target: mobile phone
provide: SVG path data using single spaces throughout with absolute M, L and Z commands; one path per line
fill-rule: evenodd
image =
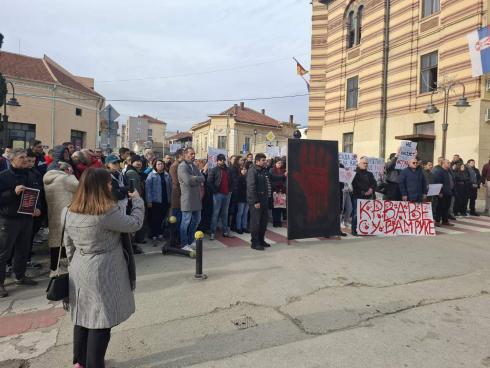
M 129 192 L 132 193 L 135 191 L 135 181 L 134 179 L 130 179 L 129 184 Z

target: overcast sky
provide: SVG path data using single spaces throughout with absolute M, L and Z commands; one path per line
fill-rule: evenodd
M 15 1 L 15 14 L 22 14 L 22 20 L 17 16 L 3 16 L 0 31 L 5 35 L 4 50 L 17 53 L 23 54 L 38 57 L 46 54 L 74 74 L 95 78 L 97 91 L 109 99 L 184 100 L 235 99 L 274 96 L 306 93 L 305 84 L 296 73 L 293 55 L 308 69 L 310 62 L 311 6 L 309 0 L 194 0 L 190 1 L 178 0 L 87 0 L 80 2 L 53 0 Z M 149 114 L 167 122 L 169 130 L 186 130 L 194 123 L 206 120 L 208 114 L 219 113 L 235 102 L 191 103 L 156 103 L 110 102 L 124 117 L 128 115 Z M 293 113 L 297 122 L 307 125 L 308 97 L 284 99 L 246 102 L 246 105 L 258 110 L 265 108 L 268 115 L 285 121 Z M 205 74 L 187 75 L 223 69 L 235 69 Z M 115 80 L 140 79 L 140 80 L 114 82 Z

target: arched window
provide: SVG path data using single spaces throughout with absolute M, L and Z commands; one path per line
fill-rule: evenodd
M 355 43 L 356 31 L 356 24 L 354 18 L 354 11 L 350 11 L 348 15 L 347 20 L 347 28 L 348 32 L 347 39 L 347 48 L 351 48 L 353 47 Z
M 360 44 L 361 40 L 362 30 L 362 23 L 364 10 L 364 6 L 361 5 L 358 9 L 357 14 L 357 30 L 356 45 Z

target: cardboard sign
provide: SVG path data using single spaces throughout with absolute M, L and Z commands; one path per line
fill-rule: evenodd
M 280 147 L 278 146 L 267 146 L 266 149 L 266 153 L 267 157 L 272 158 L 279 157 L 280 155 Z
M 417 144 L 416 142 L 406 141 L 402 141 L 400 147 L 400 151 L 397 160 L 395 168 L 400 170 L 404 169 L 408 167 L 408 161 L 416 156 L 417 149 Z
M 217 163 L 217 156 L 220 154 L 224 154 L 226 158 L 226 150 L 224 149 L 217 149 L 209 147 L 208 150 L 208 157 L 207 161 L 208 165 L 208 170 L 213 168 L 216 167 Z
M 357 154 L 351 153 L 347 153 L 339 152 L 339 163 L 343 165 L 345 169 L 353 170 L 354 171 L 357 167 L 358 163 Z
M 383 159 L 381 158 L 377 158 L 369 157 L 367 158 L 368 162 L 368 171 L 370 171 L 374 176 L 376 180 L 376 181 L 380 181 L 383 177 L 384 173 L 384 168 L 385 164 Z
M 435 236 L 435 226 L 432 211 L 431 203 L 415 203 L 404 201 L 364 200 L 358 199 L 357 204 L 357 216 L 358 220 L 357 229 L 358 234 L 363 235 L 390 236 L 406 235 L 419 236 Z
M 435 196 L 439 195 L 442 189 L 443 184 L 429 184 L 427 196 Z
M 33 215 L 35 211 L 38 199 L 39 199 L 40 190 L 32 188 L 25 188 L 25 189 L 22 193 L 21 200 L 19 208 L 17 212 L 21 214 Z
M 356 172 L 355 171 L 342 168 L 339 168 L 339 182 L 343 183 L 352 184 L 352 182 L 356 174 Z
M 286 208 L 286 194 L 284 193 L 277 192 L 273 192 L 273 208 Z
M 170 147 L 170 152 L 171 154 L 175 154 L 177 150 L 181 148 L 181 144 L 171 144 Z

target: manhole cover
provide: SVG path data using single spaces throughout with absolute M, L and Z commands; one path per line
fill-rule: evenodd
M 244 316 L 240 318 L 235 320 L 232 320 L 232 323 L 239 329 L 245 329 L 257 326 L 257 323 L 249 316 Z

